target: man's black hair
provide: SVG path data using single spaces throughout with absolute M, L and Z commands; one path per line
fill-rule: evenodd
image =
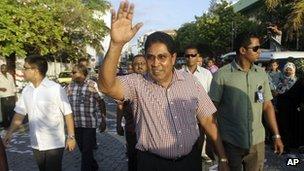
M 251 38 L 256 38 L 260 39 L 260 38 L 257 33 L 246 31 L 245 32 L 239 33 L 234 40 L 234 50 L 236 53 L 238 57 L 239 55 L 239 49 L 242 47 L 247 48 L 251 43 Z
M 37 66 L 37 68 L 41 75 L 45 77 L 48 70 L 48 65 L 46 57 L 44 57 L 40 55 L 31 55 L 25 58 L 25 62 L 26 62 L 30 65 L 34 65 L 36 68 Z
M 144 47 L 145 48 L 145 52 L 146 54 L 148 49 L 152 44 L 157 43 L 161 43 L 165 44 L 167 48 L 171 55 L 172 54 L 176 53 L 176 45 L 172 37 L 166 33 L 158 31 L 153 33 L 148 36 L 147 37 Z

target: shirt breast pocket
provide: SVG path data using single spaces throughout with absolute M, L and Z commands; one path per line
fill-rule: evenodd
M 50 125 L 54 125 L 54 126 L 58 124 L 59 120 L 58 118 L 61 117 L 60 114 L 58 107 L 54 102 L 48 101 L 40 101 L 37 106 L 40 117 L 42 119 L 46 122 L 49 122 Z
M 197 100 L 193 99 L 188 99 L 190 100 L 182 100 L 183 112 L 184 117 L 188 122 L 189 126 L 196 126 L 197 124 L 196 114 L 197 106 Z

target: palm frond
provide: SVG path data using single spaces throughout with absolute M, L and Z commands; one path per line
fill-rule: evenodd
M 281 2 L 281 0 L 265 0 L 265 5 L 266 5 L 268 10 L 270 11 L 277 7 Z
M 291 32 L 298 31 L 302 28 L 303 28 L 304 18 L 304 1 L 300 0 L 298 1 L 297 1 L 293 7 L 292 11 L 289 15 L 288 18 L 288 22 L 287 22 L 285 27 L 287 28 L 291 28 L 293 29 L 288 29 L 289 31 L 288 35 L 292 36 Z

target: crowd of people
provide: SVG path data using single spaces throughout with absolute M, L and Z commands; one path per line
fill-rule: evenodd
M 111 39 L 109 49 L 99 70 L 98 79 L 93 79 L 88 67 L 87 60 L 81 59 L 72 69 L 72 82 L 64 89 L 58 84 L 48 79 L 46 73 L 48 68 L 46 59 L 38 55 L 27 56 L 23 70 L 24 77 L 29 83 L 23 90 L 20 97 L 16 100 L 13 78 L 7 73 L 5 64 L 1 66 L 0 87 L 3 122 L 6 132 L 0 144 L 0 163 L 3 170 L 8 170 L 4 147 L 8 145 L 13 134 L 23 122 L 26 115 L 28 116 L 31 145 L 39 170 L 61 170 L 64 148 L 71 152 L 77 145 L 81 153 L 81 171 L 98 170 L 100 163 L 95 160 L 93 150 L 97 147 L 96 134 L 96 128 L 103 132 L 106 128 L 106 111 L 104 96 L 112 97 L 117 103 L 117 134 L 126 136 L 128 164 L 128 170 L 178 170 L 202 171 L 202 158 L 207 162 L 218 160 L 218 169 L 222 171 L 263 170 L 265 155 L 265 130 L 262 119 L 264 115 L 266 122 L 266 135 L 270 136 L 274 151 L 280 156 L 284 151 L 284 145 L 289 148 L 293 146 L 291 142 L 293 136 L 288 132 L 291 125 L 290 120 L 288 99 L 297 100 L 300 112 L 304 96 L 297 98 L 299 93 L 288 93 L 295 89 L 301 89 L 304 83 L 297 78 L 295 65 L 291 62 L 286 63 L 281 72 L 277 61 L 271 61 L 267 70 L 254 64 L 258 59 L 261 52 L 259 35 L 249 32 L 240 33 L 235 40 L 235 49 L 237 56 L 231 63 L 219 68 L 212 57 L 205 61 L 196 45 L 189 45 L 185 48 L 184 55 L 187 64 L 180 69 L 174 68 L 177 55 L 175 43 L 171 36 L 163 32 L 154 32 L 148 36 L 144 46 L 144 53 L 134 56 L 127 75 L 117 75 L 117 68 L 123 46 L 133 38 L 143 24 L 132 25 L 134 6 L 122 1 L 116 14 L 113 9 L 110 35 Z M 122 125 L 123 116 L 125 120 L 125 128 Z

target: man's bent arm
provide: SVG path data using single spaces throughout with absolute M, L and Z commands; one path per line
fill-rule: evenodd
M 16 113 L 15 113 L 12 121 L 8 131 L 4 137 L 3 140 L 5 146 L 7 146 L 10 140 L 12 135 L 19 127 L 23 122 L 23 120 L 25 116 L 25 115 L 20 114 Z
M 119 100 L 123 100 L 124 96 L 123 95 L 123 91 L 122 86 L 116 76 L 117 67 L 123 46 L 132 39 L 140 28 L 142 24 L 137 24 L 132 28 L 132 24 L 134 9 L 134 5 L 130 4 L 126 1 L 127 2 L 121 1 L 117 14 L 113 9 L 111 12 L 111 28 L 110 33 L 111 39 L 109 49 L 107 53 L 103 63 L 100 69 L 98 83 L 99 89 L 105 94 L 115 99 Z

